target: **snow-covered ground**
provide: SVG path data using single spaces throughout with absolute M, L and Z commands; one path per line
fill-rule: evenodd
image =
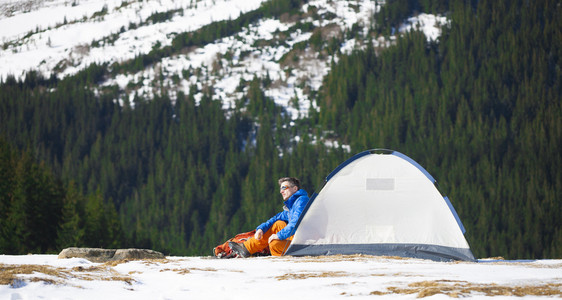
M 209 257 L 168 257 L 162 260 L 130 261 L 103 264 L 90 262 L 84 259 L 58 259 L 56 255 L 33 255 L 15 256 L 1 255 L 0 260 L 0 299 L 163 299 L 317 299 L 374 298 L 411 299 L 422 297 L 433 299 L 447 299 L 454 297 L 479 299 L 483 298 L 504 299 L 521 296 L 525 299 L 561 298 L 562 294 L 562 260 L 511 261 L 493 260 L 481 260 L 477 263 L 463 262 L 442 263 L 425 260 L 366 256 L 282 257 L 264 257 L 244 259 L 216 259 Z

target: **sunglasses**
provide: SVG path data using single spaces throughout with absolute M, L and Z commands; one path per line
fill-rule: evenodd
M 280 191 L 283 191 L 291 187 L 287 185 L 285 185 L 280 187 Z

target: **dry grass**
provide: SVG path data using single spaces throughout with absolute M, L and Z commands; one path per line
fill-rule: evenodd
M 516 264 L 520 265 L 524 265 L 531 268 L 550 269 L 558 269 L 562 268 L 562 263 L 537 264 L 533 263 L 532 259 L 531 261 L 523 262 L 519 262 Z M 496 261 L 484 261 L 483 264 L 500 265 L 505 265 L 509 266 L 513 265 L 513 261 L 505 261 L 501 259 L 500 259 Z M 488 258 L 493 260 L 495 258 Z
M 492 257 L 484 258 L 482 259 L 489 260 L 505 260 L 505 258 L 500 256 L 495 256 L 497 257 Z
M 171 268 L 166 268 L 159 271 L 160 272 L 175 272 L 181 275 L 183 275 L 191 273 L 193 271 L 213 272 L 217 272 L 219 270 L 212 268 L 177 268 L 169 269 Z
M 275 279 L 280 280 L 278 281 L 285 280 L 299 279 L 318 278 L 341 277 L 345 277 L 354 276 L 353 274 L 345 272 L 339 271 L 329 271 L 327 272 L 309 272 L 303 273 L 305 272 L 297 273 L 289 273 L 275 277 Z
M 12 265 L 0 264 L 0 285 L 7 285 L 16 286 L 21 284 L 21 282 L 43 282 L 49 284 L 64 284 L 69 279 L 74 279 L 90 281 L 96 280 L 107 281 L 122 281 L 131 284 L 135 281 L 131 277 L 122 275 L 111 268 L 110 266 L 102 265 L 93 266 L 85 268 L 80 266 L 72 268 L 71 270 L 43 265 Z M 21 275 L 32 275 L 30 276 L 19 276 Z
M 508 286 L 493 284 L 475 284 L 463 281 L 437 280 L 435 281 L 424 281 L 412 283 L 405 287 L 390 287 L 385 291 L 373 291 L 370 295 L 405 294 L 417 294 L 417 298 L 422 298 L 440 294 L 455 298 L 464 297 L 474 294 L 478 294 L 488 296 L 515 296 L 519 297 L 526 296 L 562 296 L 562 284 L 548 284 L 520 286 Z
M 188 268 L 176 268 L 174 269 L 166 268 L 159 271 L 160 272 L 174 272 L 178 274 L 183 275 L 191 273 L 191 270 Z
M 104 264 L 105 265 L 93 266 L 87 268 L 79 267 L 72 268 L 73 273 L 70 273 L 70 277 L 75 278 L 81 280 L 91 281 L 95 280 L 106 281 L 122 281 L 127 283 L 131 285 L 134 281 L 131 277 L 123 275 L 112 268 Z
M 123 263 L 127 263 L 133 261 L 138 261 L 146 265 L 165 264 L 169 263 L 170 261 L 169 259 L 163 258 L 157 258 L 155 259 L 127 259 L 111 261 L 104 263 L 104 265 L 112 267 L 116 266 Z
M 354 261 L 366 261 L 371 260 L 375 258 L 382 259 L 407 259 L 409 258 L 397 257 L 379 256 L 375 256 L 359 254 L 355 254 L 353 255 L 337 255 L 315 256 L 291 257 L 291 262 L 298 263 L 321 262 L 319 263 L 328 262 Z
M 342 271 L 335 271 L 313 272 L 312 271 L 308 272 L 288 273 L 276 277 L 274 278 L 280 281 L 283 280 L 299 280 L 311 278 L 319 278 L 342 277 L 352 277 L 356 278 L 361 277 L 380 277 L 391 276 L 414 277 L 419 277 L 419 275 L 411 274 L 396 273 L 391 275 L 384 273 L 374 273 L 366 275 L 362 274 L 351 273 Z
M 40 265 L 12 265 L 0 264 L 0 285 L 9 285 L 13 286 L 16 285 L 18 280 L 23 281 L 18 275 L 25 275 L 38 273 L 37 277 L 25 278 L 29 281 L 33 282 L 38 281 L 42 281 L 49 284 L 57 284 L 63 281 L 54 279 L 51 277 L 62 279 L 66 278 L 68 272 L 63 269 L 48 266 Z M 48 278 L 48 276 L 52 278 Z

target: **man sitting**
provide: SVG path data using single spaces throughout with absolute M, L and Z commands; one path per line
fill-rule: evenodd
M 263 250 L 269 246 L 270 253 L 275 256 L 279 256 L 284 255 L 291 242 L 295 230 L 296 224 L 300 217 L 309 200 L 307 192 L 300 188 L 300 181 L 292 176 L 279 179 L 280 191 L 284 201 L 284 210 L 280 212 L 268 220 L 257 227 L 255 235 L 251 238 L 242 243 L 229 242 L 229 246 L 238 257 L 248 257 Z

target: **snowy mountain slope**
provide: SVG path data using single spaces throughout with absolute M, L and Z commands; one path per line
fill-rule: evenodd
M 177 92 L 189 93 L 193 87 L 199 100 L 204 89 L 213 89 L 213 98 L 222 100 L 225 108 L 233 107 L 236 101 L 242 97 L 244 90 L 239 88 L 240 82 L 267 77 L 273 82 L 264 93 L 285 109 L 294 119 L 306 116 L 310 109 L 317 109 L 313 99 L 330 67 L 330 63 L 337 60 L 337 54 L 327 54 L 308 47 L 300 49 L 317 31 L 326 41 L 337 37 L 340 52 L 345 54 L 364 46 L 364 40 L 355 36 L 365 36 L 373 20 L 372 16 L 378 9 L 374 1 L 366 0 L 345 1 L 315 0 L 303 5 L 301 12 L 308 19 L 296 20 L 291 18 L 263 19 L 237 33 L 201 47 L 167 57 L 141 71 L 130 73 L 121 73 L 101 83 L 100 88 L 117 86 L 122 93 L 120 101 L 131 101 L 137 95 L 150 99 L 165 89 L 173 99 Z M 40 0 L 24 1 L 0 0 L 0 7 L 3 12 L 0 16 L 0 77 L 3 81 L 10 74 L 22 79 L 28 70 L 37 70 L 46 77 L 54 74 L 60 78 L 74 74 L 93 63 L 104 64 L 121 63 L 156 49 L 170 45 L 174 37 L 183 32 L 192 32 L 212 22 L 235 19 L 240 15 L 259 8 L 264 0 L 200 0 L 196 1 L 156 0 L 137 1 L 97 0 Z M 418 26 L 404 26 L 400 32 L 420 27 L 430 39 L 436 39 L 440 33 L 439 26 L 446 21 L 443 17 L 421 15 L 407 21 Z M 308 30 L 294 29 L 296 22 L 313 24 Z M 388 46 L 390 41 L 380 38 L 375 41 L 375 46 Z M 361 29 L 357 35 L 345 35 L 355 26 Z M 284 59 L 288 55 L 294 59 Z M 301 46 L 297 51 L 295 45 Z
M 90 262 L 84 259 L 57 259 L 57 255 L 26 255 L 22 256 L 0 256 L 0 299 L 235 299 L 252 295 L 263 295 L 270 299 L 339 299 L 351 296 L 355 298 L 410 299 L 427 297 L 433 299 L 467 298 L 480 299 L 505 299 L 524 296 L 524 299 L 542 299 L 562 296 L 562 260 L 517 261 L 483 260 L 477 263 L 462 262 L 446 263 L 423 260 L 365 256 L 285 257 L 267 257 L 244 259 L 214 259 L 207 257 L 169 257 L 165 260 L 125 261 L 103 264 Z
M 195 30 L 212 22 L 238 17 L 239 14 L 258 8 L 262 0 L 198 1 L 194 4 L 183 1 L 110 1 L 90 0 L 71 2 L 54 0 L 56 1 L 42 1 L 40 6 L 29 12 L 14 12 L 12 16 L 6 16 L 0 20 L 1 36 L 4 51 L 1 57 L 2 75 L 12 74 L 19 77 L 27 70 L 38 69 L 46 75 L 54 71 L 58 73 L 59 77 L 72 74 L 92 63 L 118 62 L 132 58 L 140 53 L 148 53 L 157 42 L 166 45 L 171 42 L 171 38 L 175 33 Z M 153 14 L 168 11 L 178 11 L 169 22 L 146 22 Z M 103 40 L 114 34 L 118 36 L 110 43 L 101 42 L 98 47 L 92 46 L 93 42 Z

